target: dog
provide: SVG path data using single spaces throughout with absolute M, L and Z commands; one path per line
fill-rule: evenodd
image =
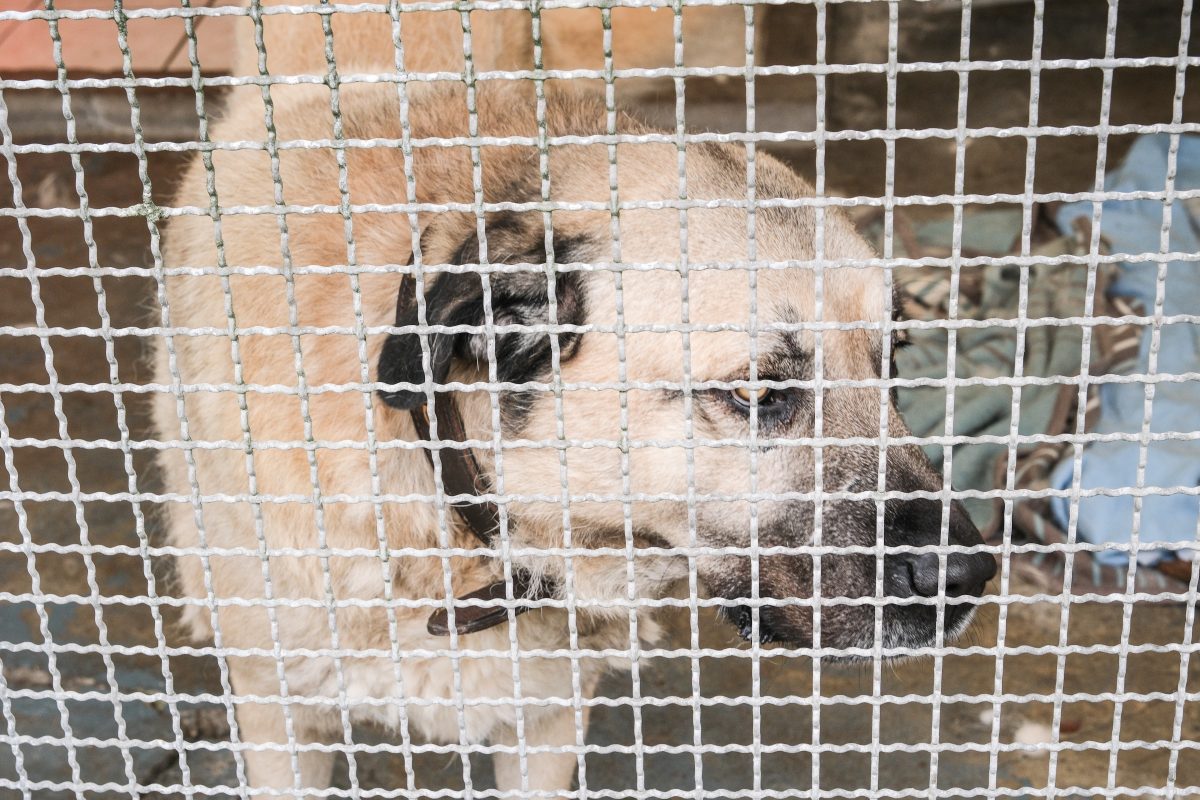
M 189 633 L 215 641 L 228 674 L 249 785 L 302 795 L 329 785 L 336 739 L 359 719 L 447 742 L 496 744 L 496 785 L 511 796 L 558 795 L 571 787 L 588 712 L 574 703 L 593 697 L 603 672 L 627 665 L 632 621 L 645 641 L 659 635 L 650 604 L 696 578 L 743 637 L 869 656 L 881 580 L 883 647 L 920 647 L 959 635 L 996 566 L 960 503 L 942 504 L 943 480 L 916 445 L 878 445 L 881 422 L 892 438 L 909 435 L 886 391 L 890 286 L 870 247 L 837 208 L 816 209 L 812 188 L 776 159 L 759 151 L 753 162 L 755 212 L 747 212 L 749 166 L 744 145 L 681 141 L 607 106 L 603 96 L 548 86 L 540 101 L 531 82 L 341 82 L 324 58 L 331 39 L 340 72 L 397 73 L 396 43 L 405 44 L 406 69 L 434 71 L 508 67 L 522 61 L 511 16 L 475 25 L 476 63 L 465 64 L 460 14 L 377 15 L 260 15 L 272 73 L 320 76 L 318 80 L 234 89 L 210 136 L 223 146 L 192 161 L 180 182 L 164 243 L 163 338 L 155 353 L 154 422 L 164 443 L 158 465 L 172 501 L 164 519 Z M 822 496 L 877 490 L 882 468 L 892 499 Z M 241 52 L 239 70 L 259 76 L 258 52 Z M 968 549 L 940 556 L 919 548 L 941 543 Z M 880 545 L 916 547 L 880 556 Z

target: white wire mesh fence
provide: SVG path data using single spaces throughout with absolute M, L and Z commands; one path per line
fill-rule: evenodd
M 1199 405 L 1200 177 L 1191 3 L 902 2 L 446 2 L 366 4 L 53 3 L 0 6 L 0 127 L 7 185 L 0 193 L 0 471 L 0 797 L 1177 797 L 1197 794 L 1194 625 L 1200 507 Z

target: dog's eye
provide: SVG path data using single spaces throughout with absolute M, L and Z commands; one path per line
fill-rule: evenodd
M 749 407 L 755 399 L 758 405 L 763 405 L 770 401 L 774 393 L 771 389 L 764 387 L 753 391 L 745 387 L 738 387 L 731 391 L 734 400 L 740 404 Z

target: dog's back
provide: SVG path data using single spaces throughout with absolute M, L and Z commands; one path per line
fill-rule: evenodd
M 263 45 L 260 51 L 250 40 L 240 41 L 234 62 L 234 75 L 259 75 L 261 58 L 265 58 L 270 73 L 279 76 L 311 75 L 325 76 L 330 68 L 330 54 L 341 74 L 364 73 L 394 73 L 399 65 L 411 72 L 433 73 L 438 72 L 463 73 L 465 61 L 463 14 L 457 11 L 401 11 L 391 14 L 375 12 L 339 11 L 328 14 L 271 13 L 280 6 L 291 5 L 283 0 L 264 0 L 254 17 L 261 21 Z M 474 11 L 469 17 L 471 50 L 475 69 L 519 69 L 532 65 L 529 13 L 518 10 Z
M 327 16 L 332 35 L 334 62 L 342 74 L 392 72 L 400 62 L 407 71 L 423 73 L 444 72 L 459 74 L 464 71 L 466 46 L 469 41 L 474 71 L 527 70 L 534 65 L 534 20 L 529 11 L 508 9 L 461 11 L 411 11 L 398 1 L 391 13 L 336 10 Z M 614 68 L 662 68 L 675 64 L 677 34 L 688 43 L 684 65 L 744 67 L 746 55 L 743 6 L 699 6 L 682 8 L 677 32 L 675 14 L 664 8 L 615 7 L 608 12 L 609 46 Z M 599 70 L 605 68 L 605 24 L 599 7 L 541 9 L 536 22 L 542 67 L 557 70 Z M 290 5 L 283 0 L 261 0 L 264 49 L 273 75 L 326 75 L 329 69 L 325 18 L 319 14 L 272 13 L 272 7 Z M 234 75 L 259 75 L 259 49 L 241 45 L 234 63 Z M 760 36 L 766 25 L 756 27 Z

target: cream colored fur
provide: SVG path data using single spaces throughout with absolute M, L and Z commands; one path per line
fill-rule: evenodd
M 373 379 L 383 335 L 357 336 L 357 327 L 392 323 L 400 273 L 284 270 L 349 264 L 347 223 L 340 213 L 289 213 L 283 238 L 276 214 L 175 217 L 167 231 L 165 255 L 169 267 L 204 267 L 204 275 L 172 277 L 167 284 L 167 322 L 176 329 L 208 329 L 174 336 L 156 350 L 155 379 L 174 388 L 156 399 L 154 417 L 162 439 L 203 445 L 165 449 L 159 462 L 168 492 L 209 500 L 172 503 L 166 525 L 170 545 L 200 550 L 176 559 L 181 592 L 194 600 L 184 622 L 197 637 L 213 637 L 215 621 L 221 647 L 259 653 L 226 656 L 237 701 L 238 736 L 256 747 L 245 754 L 252 786 L 300 790 L 328 785 L 333 755 L 307 745 L 342 740 L 343 715 L 398 726 L 401 703 L 415 734 L 458 743 L 458 702 L 463 701 L 467 741 L 515 745 L 516 709 L 474 701 L 514 697 L 507 625 L 459 638 L 463 651 L 498 650 L 497 657 L 462 657 L 460 697 L 450 659 L 409 654 L 446 649 L 450 641 L 425 632 L 429 608 L 383 607 L 383 599 L 443 601 L 446 570 L 438 557 L 380 555 L 405 548 L 476 547 L 452 513 L 446 541 L 434 508 L 422 503 L 345 501 L 344 496 L 434 494 L 432 474 L 421 451 L 392 446 L 415 438 L 409 419 L 359 386 Z M 723 379 L 749 356 L 746 333 L 692 333 L 687 344 L 678 332 L 627 335 L 627 378 L 634 381 L 667 381 L 692 380 Z M 521 658 L 521 695 L 559 702 L 524 706 L 525 744 L 553 749 L 581 744 L 585 731 L 575 729 L 571 660 Z M 665 200 L 679 196 L 676 147 L 670 143 L 620 145 L 618 180 L 621 200 Z M 338 165 L 332 148 L 280 150 L 278 164 L 284 203 L 340 205 Z M 274 204 L 272 158 L 260 148 L 214 152 L 215 188 L 221 207 Z M 625 272 L 620 290 L 626 326 L 682 322 L 683 274 L 662 270 Z M 349 200 L 357 204 L 406 202 L 405 162 L 400 147 L 347 149 Z M 743 270 L 694 270 L 687 276 L 691 323 L 746 322 L 751 292 Z M 334 138 L 329 89 L 278 85 L 270 92 L 278 141 Z M 607 146 L 556 146 L 550 160 L 554 199 L 609 201 Z M 267 18 L 268 68 L 277 75 L 324 70 L 324 37 L 315 18 Z M 680 213 L 669 210 L 630 210 L 621 214 L 621 259 L 627 263 L 679 260 Z M 470 202 L 474 196 L 468 149 L 431 147 L 415 151 L 416 191 L 420 202 Z M 745 260 L 748 218 L 741 209 L 689 211 L 687 241 L 691 262 Z M 403 19 L 409 69 L 460 69 L 462 36 L 457 15 L 410 15 Z M 391 24 L 380 15 L 336 19 L 333 28 L 340 71 L 392 69 Z M 342 87 L 341 114 L 349 138 L 402 138 L 395 85 Z M 404 264 L 412 251 L 408 214 L 360 213 L 352 219 L 353 259 L 359 265 Z M 826 319 L 878 320 L 883 313 L 882 279 L 875 270 L 827 271 L 822 292 Z M 688 148 L 687 183 L 692 198 L 745 198 L 745 158 L 737 148 Z M 797 269 L 759 272 L 757 319 L 810 318 L 815 314 L 812 272 Z M 617 392 L 565 392 L 561 409 L 567 437 L 621 441 L 621 417 Z M 815 222 L 811 210 L 758 215 L 756 239 L 759 259 L 813 258 Z M 514 753 L 497 756 L 497 780 L 503 791 L 567 790 L 577 761 L 573 753 L 530 754 L 525 778 Z M 632 492 L 687 492 L 689 464 L 684 446 L 630 450 Z M 486 135 L 536 135 L 533 97 L 526 90 L 499 87 L 479 94 L 479 131 Z M 504 451 L 504 491 L 514 494 L 557 493 L 563 470 L 556 450 L 523 448 Z M 688 434 L 680 410 L 648 390 L 628 392 L 629 439 L 682 441 Z M 615 447 L 568 452 L 565 473 L 570 493 L 622 493 L 621 456 Z M 697 492 L 747 492 L 749 464 L 745 448 L 700 449 L 691 467 Z M 571 589 L 578 600 L 619 601 L 628 595 L 627 561 L 615 557 L 574 559 Z M 412 137 L 465 135 L 468 121 L 461 92 L 436 99 L 422 88 L 411 94 Z M 624 504 L 571 502 L 572 537 L 577 546 L 623 546 Z M 261 91 L 237 88 L 211 134 L 215 141 L 267 142 Z M 515 548 L 563 545 L 561 503 L 510 505 Z M 562 368 L 563 381 L 617 381 L 617 340 L 595 333 Z M 825 335 L 825 374 L 863 377 L 874 333 L 853 330 Z M 628 648 L 629 612 L 616 608 L 579 611 L 579 648 Z M 632 503 L 634 523 L 681 547 L 691 543 L 686 508 L 675 502 Z M 521 650 L 570 648 L 565 612 L 549 610 L 523 615 L 516 626 Z M 758 491 L 787 490 L 811 483 L 811 463 L 795 452 L 759 455 Z M 510 66 L 523 27 L 479 22 L 475 39 L 478 67 Z M 603 107 L 564 94 L 550 98 L 551 130 L 604 132 Z M 685 558 L 637 558 L 636 594 L 660 598 L 688 570 Z M 865 435 L 878 428 L 878 390 L 842 390 L 841 428 Z M 485 194 L 498 195 L 526 169 L 513 147 L 483 150 Z M 494 560 L 457 556 L 448 560 L 451 591 L 461 595 L 500 576 Z M 589 323 L 617 324 L 616 274 L 602 271 L 588 277 Z M 825 219 L 825 253 L 831 258 L 869 258 L 870 251 L 840 214 Z M 758 183 L 786 196 L 806 197 L 811 191 L 781 164 L 759 154 Z M 208 175 L 199 159 L 183 175 L 176 203 L 209 208 Z M 523 438 L 557 440 L 555 404 L 549 397 L 534 405 Z M 558 212 L 555 228 L 609 236 L 608 213 Z M 489 400 L 477 393 L 461 401 L 473 436 L 492 439 Z M 745 505 L 698 504 L 700 526 L 743 525 Z M 616 660 L 579 659 L 583 698 L 591 697 L 600 676 Z M 525 566 L 566 580 L 562 559 L 525 557 Z M 270 267 L 265 274 L 218 276 L 218 267 Z M 351 333 L 286 333 L 293 326 L 342 327 Z M 652 640 L 657 627 L 644 613 L 638 630 Z M 697 422 L 696 436 L 732 435 Z M 257 74 L 251 50 L 242 50 L 242 69 Z M 299 745 L 300 775 L 292 775 L 292 747 Z M 321 556 L 324 546 L 362 555 Z M 336 647 L 342 656 L 297 654 Z M 622 116 L 627 133 L 645 130 Z
M 401 2 L 397 19 L 406 68 L 420 72 L 461 71 L 464 65 L 463 20 L 460 11 L 405 11 Z M 675 64 L 675 16 L 670 9 L 615 8 L 610 12 L 614 69 L 667 67 Z M 746 66 L 744 8 L 740 6 L 700 6 L 683 8 L 681 18 L 685 66 Z M 604 43 L 600 9 L 553 8 L 541 10 L 542 63 L 546 69 L 603 69 Z M 262 14 L 264 45 L 273 73 L 324 75 L 327 70 L 325 26 L 319 15 Z M 475 11 L 470 14 L 472 52 L 476 70 L 511 70 L 529 68 L 533 60 L 532 21 L 529 13 L 515 10 Z M 341 74 L 387 71 L 394 66 L 397 56 L 392 15 L 378 13 L 332 14 L 335 61 Z M 255 48 L 242 46 L 234 62 L 234 75 L 258 75 L 258 53 Z M 280 4 L 269 0 L 263 6 Z

